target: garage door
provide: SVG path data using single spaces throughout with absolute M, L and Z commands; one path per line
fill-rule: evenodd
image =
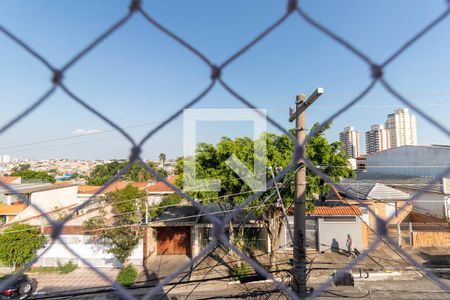
M 157 255 L 191 255 L 191 250 L 190 252 L 191 246 L 190 227 L 161 227 L 157 229 Z

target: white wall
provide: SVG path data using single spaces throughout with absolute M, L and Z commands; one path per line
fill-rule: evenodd
M 420 213 L 424 213 L 432 215 L 439 218 L 446 218 L 445 207 L 445 203 L 446 199 L 450 198 L 450 195 L 447 195 L 438 193 L 426 192 L 422 192 L 418 197 L 414 199 L 412 203 L 413 209 Z M 411 194 L 414 194 L 418 191 L 414 190 L 397 187 L 395 188 Z
M 77 197 L 78 186 L 67 186 L 69 187 L 64 187 L 50 190 L 32 193 L 30 199 L 30 203 L 35 205 L 39 207 L 43 212 L 49 212 L 54 210 L 58 208 L 66 207 L 71 205 L 80 203 Z M 17 221 L 25 219 L 42 214 L 35 207 L 29 206 L 23 211 L 18 214 L 12 221 Z
M 355 218 L 355 222 L 324 222 L 323 216 L 318 218 L 319 242 L 319 251 L 329 250 L 334 241 L 340 249 L 346 249 L 347 234 L 351 235 L 353 243 L 353 248 L 357 248 L 360 252 L 362 249 L 362 245 L 361 222 L 358 217 Z
M 154 205 L 159 204 L 162 200 L 162 199 L 166 194 L 151 194 L 153 195 L 148 195 L 147 200 L 149 205 Z
M 60 241 L 56 241 L 54 245 L 41 257 L 38 260 L 34 265 L 37 266 L 57 266 L 58 261 L 63 264 L 69 261 L 75 262 L 81 267 L 85 266 L 78 257 L 82 257 L 96 267 L 120 267 L 121 263 L 111 254 L 106 252 L 106 247 L 98 243 L 92 243 L 90 235 L 62 235 L 61 237 L 78 256 L 74 255 L 62 245 Z M 132 265 L 143 265 L 143 240 L 141 239 L 139 243 L 132 253 L 128 260 Z M 38 254 L 42 253 L 45 250 L 43 249 L 38 252 Z
M 450 147 L 411 146 L 402 146 L 397 148 L 393 148 L 383 151 L 367 155 L 366 158 L 366 168 L 368 172 L 384 174 L 414 176 L 438 176 L 450 166 Z

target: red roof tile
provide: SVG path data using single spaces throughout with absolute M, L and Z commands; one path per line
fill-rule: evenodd
M 334 207 L 326 206 L 315 206 L 315 207 L 314 211 L 308 212 L 307 213 L 308 215 L 313 216 L 357 216 L 362 214 L 360 208 L 357 206 L 351 205 L 349 206 L 332 206 Z
M 17 180 L 21 178 L 20 176 L 0 176 L 0 181 L 1 181 L 6 184 L 8 184 L 12 183 Z M 20 183 L 20 182 L 21 181 L 17 182 Z
M 4 204 L 0 204 L 0 215 L 16 215 L 22 211 L 27 207 L 27 205 L 22 203 L 15 203 L 10 205 Z
M 167 185 L 163 182 L 156 182 L 155 184 L 148 187 L 146 189 L 148 193 L 174 193 L 174 190 Z M 177 177 L 176 175 L 171 175 L 173 176 L 170 176 L 166 179 L 170 182 L 168 183 L 174 184 Z
M 123 189 L 124 188 L 128 185 L 131 185 L 136 187 L 139 189 L 143 189 L 147 187 L 151 183 L 145 182 L 136 182 L 120 181 L 116 181 L 105 189 L 102 193 L 102 194 L 111 192 Z M 78 185 L 78 193 L 81 194 L 93 194 L 95 193 L 103 187 L 101 186 L 80 185 L 79 187 Z

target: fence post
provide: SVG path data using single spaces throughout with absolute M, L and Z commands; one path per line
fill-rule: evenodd
M 397 228 L 398 240 L 398 244 L 400 248 L 401 246 L 401 230 L 400 223 L 397 223 Z
M 147 201 L 143 202 L 145 203 L 145 224 L 148 224 L 148 205 Z
M 409 240 L 410 246 L 413 246 L 413 235 L 412 224 L 413 223 L 409 222 Z

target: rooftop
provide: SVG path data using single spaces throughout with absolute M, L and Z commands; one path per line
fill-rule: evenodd
M 346 196 L 352 199 L 375 200 L 396 200 L 394 201 L 403 200 L 407 200 L 411 197 L 409 194 L 383 184 L 373 181 L 368 182 L 351 179 L 345 179 L 339 184 L 343 187 L 345 196 Z
M 357 216 L 362 215 L 361 211 L 359 207 L 354 205 L 340 205 L 336 206 L 315 206 L 315 210 L 306 213 L 310 216 Z
M 22 177 L 16 176 L 0 176 L 0 181 L 1 181 L 6 184 L 9 184 L 21 178 Z
M 174 193 L 174 190 L 165 183 L 161 181 L 159 181 L 152 185 L 148 186 L 145 190 L 149 193 L 153 193 L 157 194 L 162 193 Z M 169 176 L 167 179 L 169 183 L 174 184 L 177 177 L 176 175 L 171 175 L 173 176 Z
M 406 189 L 417 190 L 422 189 L 429 192 L 440 193 L 444 193 L 444 181 L 446 185 L 447 183 L 446 190 L 450 192 L 450 180 L 445 181 L 439 177 L 428 177 L 424 176 L 420 177 L 414 176 L 389 175 L 367 172 L 362 173 L 357 173 L 357 181 L 361 183 L 372 183 L 376 182 L 395 188 L 402 188 Z
M 22 203 L 14 203 L 10 205 L 4 204 L 0 204 L 0 215 L 16 215 L 22 211 L 27 207 L 27 205 Z
M 0 188 L 0 193 L 4 194 L 5 195 L 26 194 L 30 194 L 32 193 L 46 191 L 74 186 L 76 185 L 56 185 L 49 183 L 28 183 L 24 184 L 12 184 L 8 185 L 16 192 L 12 192 L 5 188 Z

